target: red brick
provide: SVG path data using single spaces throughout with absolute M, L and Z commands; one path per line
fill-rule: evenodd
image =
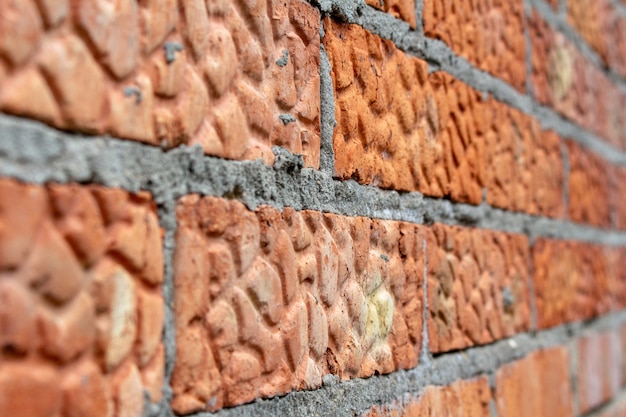
M 335 152 L 335 174 L 342 178 L 381 187 L 407 191 L 419 191 L 436 197 L 449 196 L 456 200 L 479 203 L 482 197 L 482 187 L 484 180 L 484 139 L 481 134 L 483 123 L 482 95 L 444 73 L 436 73 L 429 76 L 426 62 L 409 57 L 401 52 L 389 41 L 383 40 L 355 25 L 341 25 L 325 19 L 325 33 L 324 42 L 333 70 L 331 74 L 335 90 L 335 117 L 337 124 L 334 131 L 333 144 Z
M 618 393 L 622 384 L 622 354 L 620 337 L 617 332 L 607 332 L 583 337 L 577 341 L 578 364 L 577 375 L 577 393 L 579 400 L 579 412 L 584 413 L 609 400 Z
M 345 217 L 309 211 L 286 209 L 282 212 L 264 206 L 251 213 L 239 202 L 206 197 L 186 196 L 177 207 L 178 228 L 174 266 L 175 276 L 175 304 L 178 347 L 176 366 L 172 378 L 174 397 L 172 406 L 177 413 L 189 413 L 204 409 L 212 410 L 304 388 L 319 387 L 323 374 L 335 374 L 344 380 L 416 366 L 422 338 L 422 289 L 423 235 L 418 226 L 396 222 Z
M 0 369 L 0 408 L 0 415 L 6 416 L 45 417 L 56 415 L 60 412 L 62 398 L 56 370 L 52 366 L 31 362 L 21 361 L 19 362 L 3 363 Z
M 626 229 L 626 168 L 617 166 L 610 168 L 611 172 L 611 186 L 610 190 L 611 204 L 611 216 L 614 222 L 612 226 L 621 229 Z
M 132 0 L 76 0 L 70 9 L 68 0 L 5 0 L 0 9 L 0 111 L 34 118 L 59 128 L 109 135 L 170 148 L 183 144 L 200 144 L 207 154 L 233 159 L 261 159 L 270 164 L 274 161 L 272 145 L 284 146 L 295 154 L 302 154 L 306 166 L 318 168 L 320 155 L 319 11 L 301 0 L 257 4 L 211 3 L 200 0 Z M 285 125 L 278 116 L 289 114 L 296 120 Z M 405 12 L 406 6 L 398 4 L 391 9 Z
M 617 10 L 609 0 L 567 0 L 568 22 L 600 56 L 605 65 L 626 77 L 626 19 Z
M 526 49 L 524 34 L 524 10 L 522 1 L 503 1 L 493 2 L 486 0 L 477 1 L 461 0 L 434 0 L 424 2 L 423 18 L 425 35 L 444 41 L 456 53 L 464 57 L 480 68 L 505 80 L 519 90 L 524 90 L 526 71 L 525 59 Z
M 587 60 L 563 34 L 557 32 L 543 20 L 537 11 L 533 10 L 529 22 L 529 29 L 532 46 L 532 64 L 531 81 L 534 95 L 540 103 L 551 107 L 569 119 L 604 138 L 607 142 L 620 147 L 626 146 L 626 117 L 621 110 L 626 102 L 626 95 L 598 68 L 592 62 Z
M 507 209 L 557 217 L 563 215 L 562 186 L 563 178 L 559 139 L 554 133 L 542 131 L 538 122 L 490 97 L 483 98 L 482 94 L 443 72 L 428 73 L 426 62 L 403 54 L 389 41 L 383 40 L 355 25 L 345 25 L 326 20 L 324 42 L 333 69 L 331 73 L 335 90 L 335 117 L 337 125 L 334 131 L 335 174 L 343 179 L 353 179 L 364 184 L 404 191 L 418 191 L 433 197 L 449 197 L 453 200 L 478 204 L 483 199 L 483 187 L 487 188 L 488 203 Z
M 573 416 L 572 405 L 572 396 L 569 371 L 569 359 L 567 350 L 563 346 L 550 349 L 537 351 L 523 359 L 504 366 L 497 371 L 496 380 L 495 397 L 498 415 L 509 417 L 517 417 L 530 416 L 543 417 L 560 416 L 564 417 Z
M 573 321 L 589 319 L 609 310 L 612 302 L 610 293 L 611 281 L 607 249 L 596 245 L 577 242 L 546 239 L 537 239 L 533 247 L 533 270 L 537 315 L 537 324 L 539 328 L 546 328 Z
M 164 309 L 161 284 L 163 275 L 162 236 L 156 215 L 156 207 L 148 193 L 132 194 L 125 191 L 85 185 L 26 185 L 10 179 L 0 179 L 0 338 L 0 415 L 56 417 L 140 417 L 143 412 L 144 389 L 155 402 L 160 399 L 164 378 L 164 352 L 161 340 Z M 127 234 L 133 241 L 119 244 L 120 233 L 128 230 L 136 232 Z
M 376 8 L 384 11 L 400 19 L 406 21 L 414 30 L 416 26 L 415 4 L 415 0 L 366 0 L 367 4 Z
M 0 55 L 4 56 L 10 63 L 16 66 L 22 64 L 35 50 L 38 45 L 43 34 L 43 27 L 42 21 L 35 4 L 33 0 L 5 0 L 2 5 L 2 11 L 0 19 Z
M 430 386 L 423 391 L 419 397 L 410 397 L 394 403 L 375 407 L 360 415 L 362 417 L 452 417 L 459 416 L 486 417 L 490 416 L 489 404 L 491 397 L 488 378 L 483 376 L 474 379 L 457 381 L 450 385 L 442 387 Z
M 63 383 L 63 401 L 64 415 L 68 417 L 106 417 L 112 415 L 113 411 L 113 403 L 109 386 L 102 374 L 98 366 L 91 362 L 80 363 L 77 368 L 67 375 Z
M 569 218 L 575 222 L 592 224 L 598 226 L 609 227 L 611 223 L 611 196 L 610 166 L 600 157 L 572 142 L 568 142 L 568 150 L 570 166 L 569 181 Z
M 484 118 L 491 123 L 486 128 L 487 167 L 486 172 L 487 203 L 497 207 L 552 217 L 560 217 L 564 214 L 563 193 L 563 166 L 560 147 L 560 138 L 554 132 L 541 130 L 539 123 L 530 117 L 490 98 L 488 108 L 491 117 Z
M 529 245 L 526 237 L 482 230 L 440 225 L 436 225 L 428 229 L 427 243 L 429 316 L 428 320 L 429 346 L 432 353 L 460 349 L 475 345 L 484 344 L 528 330 L 530 325 L 530 310 L 528 288 Z

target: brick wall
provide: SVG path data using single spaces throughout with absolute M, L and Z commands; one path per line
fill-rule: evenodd
M 323 416 L 553 416 L 615 417 L 626 415 L 626 4 L 620 0 L 514 0 L 510 1 L 414 0 L 235 1 L 211 0 L 0 0 L 0 416 L 22 417 Z

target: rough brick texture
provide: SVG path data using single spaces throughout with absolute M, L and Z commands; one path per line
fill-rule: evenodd
M 610 0 L 567 0 L 568 22 L 601 57 L 605 65 L 622 76 L 626 78 L 626 17 L 617 12 Z
M 526 50 L 524 34 L 524 10 L 522 1 L 490 0 L 471 1 L 467 0 L 432 0 L 424 2 L 423 17 L 425 35 L 443 40 L 456 53 L 466 58 L 476 66 L 501 78 L 520 90 L 524 89 L 526 74 L 525 56 Z
M 380 406 L 376 406 L 366 412 L 361 414 L 360 417 L 479 417 L 490 417 L 489 404 L 491 395 L 487 376 L 474 379 L 458 381 L 446 387 L 427 387 L 419 397 L 412 397 L 407 400 L 394 402 L 396 403 Z
M 525 358 L 503 367 L 496 374 L 495 397 L 498 415 L 504 417 L 524 417 L 528 416 L 543 417 L 550 417 L 554 416 L 567 417 L 573 417 L 572 403 L 573 405 L 569 371 L 569 356 L 567 350 L 561 346 L 552 349 L 537 351 Z
M 603 333 L 590 335 L 579 339 L 577 349 L 578 354 L 577 385 L 577 393 L 579 400 L 579 412 L 583 413 L 604 403 L 617 394 L 622 384 L 622 349 L 620 335 L 616 332 L 607 332 Z
M 611 195 L 620 198 L 619 194 L 612 194 L 610 176 L 611 167 L 600 157 L 572 142 L 568 142 L 568 149 L 570 166 L 569 181 L 569 217 L 572 221 L 606 227 L 611 226 Z
M 366 3 L 371 6 L 389 13 L 396 17 L 405 21 L 413 28 L 416 28 L 415 0 L 366 0 Z
M 298 389 L 320 387 L 323 374 L 336 374 L 343 379 L 416 366 L 422 333 L 422 247 L 417 226 L 395 222 L 343 217 L 315 212 L 285 209 L 282 213 L 266 206 L 250 213 L 241 203 L 218 199 L 189 196 L 181 201 L 176 212 L 179 223 L 175 259 L 176 319 L 178 348 L 176 365 L 172 381 L 174 392 L 173 409 L 180 413 L 230 406 Z
M 529 31 L 532 44 L 532 66 L 531 81 L 533 93 L 539 102 L 552 107 L 565 116 L 585 128 L 603 137 L 610 143 L 622 148 L 626 148 L 626 115 L 622 110 L 626 105 L 626 93 L 611 81 L 606 74 L 585 58 L 563 34 L 557 32 L 533 9 L 529 22 Z
M 428 322 L 429 346 L 432 353 L 460 349 L 473 345 L 490 343 L 495 340 L 528 330 L 530 322 L 530 312 L 528 288 L 528 272 L 529 252 L 528 239 L 521 235 L 511 235 L 483 230 L 436 225 L 427 231 L 428 297 Z
M 134 195 L 123 191 L 92 186 L 62 185 L 39 186 L 22 184 L 8 179 L 0 179 L 0 394 L 0 416 L 58 416 L 121 417 L 142 416 L 145 390 L 153 401 L 160 401 L 164 375 L 164 352 L 161 340 L 164 307 L 161 292 L 163 269 L 161 236 L 154 205 L 147 194 Z
M 306 166 L 319 166 L 319 11 L 299 0 L 256 4 L 197 0 L 174 1 L 98 0 L 63 1 L 7 0 L 0 3 L 0 110 L 41 120 L 57 127 L 93 133 L 104 133 L 170 148 L 182 144 L 200 144 L 206 153 L 233 159 L 263 158 L 266 162 L 273 163 L 272 145 L 284 146 L 295 153 L 303 154 Z
M 558 139 L 554 134 L 542 131 L 537 122 L 525 115 L 491 98 L 484 100 L 480 93 L 443 72 L 428 74 L 426 62 L 403 54 L 389 41 L 385 41 L 355 25 L 343 25 L 326 20 L 324 44 L 329 53 L 335 96 L 335 117 L 338 123 L 334 130 L 335 172 L 339 177 L 385 188 L 410 191 L 416 190 L 435 197 L 448 196 L 454 200 L 478 204 L 482 199 L 482 187 L 487 185 L 489 202 L 501 207 L 557 217 L 562 214 L 562 166 Z
M 537 317 L 537 326 L 542 329 L 573 321 L 588 319 L 607 312 L 612 307 L 611 280 L 611 267 L 606 249 L 601 246 L 571 241 L 562 241 L 547 239 L 538 239 L 533 246 L 533 275 L 536 301 Z

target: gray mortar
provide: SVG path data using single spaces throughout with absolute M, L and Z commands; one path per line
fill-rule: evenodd
M 591 331 L 602 328 L 618 329 L 626 319 L 626 310 L 584 324 L 578 323 L 565 325 L 536 333 L 525 333 L 487 345 L 467 349 L 461 352 L 447 353 L 437 356 L 428 363 L 421 363 L 415 368 L 407 371 L 401 370 L 387 375 L 375 376 L 365 379 L 354 379 L 339 383 L 337 377 L 330 376 L 324 378 L 324 385 L 317 390 L 292 392 L 284 396 L 258 400 L 252 403 L 211 413 L 196 413 L 193 417 L 218 417 L 321 416 L 353 417 L 377 404 L 384 404 L 419 394 L 426 386 L 446 386 L 460 379 L 468 379 L 483 375 L 492 376 L 501 366 L 526 356 L 536 350 L 558 346 L 567 345 L 584 331 Z
M 351 23 L 355 23 L 383 38 L 392 40 L 396 46 L 408 54 L 427 61 L 429 65 L 449 73 L 479 91 L 490 94 L 495 98 L 535 118 L 547 130 L 553 130 L 563 137 L 572 139 L 586 148 L 600 155 L 608 161 L 614 164 L 626 166 L 626 152 L 611 145 L 597 135 L 580 127 L 550 108 L 542 105 L 530 97 L 519 92 L 507 83 L 492 75 L 480 70 L 463 58 L 458 56 L 444 43 L 438 40 L 431 39 L 411 29 L 407 23 L 396 18 L 386 13 L 367 6 L 361 9 L 358 18 L 347 21 Z M 343 6 L 348 2 L 341 0 L 327 0 Z
M 423 0 L 416 0 L 415 3 L 416 26 L 416 31 L 421 34 L 425 33 L 424 32 L 423 19 Z
M 0 175 L 12 177 L 31 183 L 60 182 L 94 183 L 115 187 L 120 187 L 132 192 L 143 190 L 150 191 L 158 205 L 170 204 L 177 199 L 190 193 L 237 199 L 253 210 L 260 205 L 269 205 L 277 208 L 292 207 L 298 210 L 307 209 L 344 215 L 403 221 L 419 224 L 443 223 L 525 234 L 532 239 L 539 236 L 561 239 L 571 239 L 614 246 L 626 246 L 626 232 L 598 228 L 566 221 L 507 211 L 484 204 L 476 206 L 427 197 L 417 192 L 405 193 L 361 185 L 353 181 L 336 181 L 327 173 L 302 167 L 301 157 L 275 147 L 280 162 L 276 168 L 269 167 L 261 161 L 231 161 L 205 156 L 199 146 L 177 148 L 167 152 L 157 148 L 126 140 L 98 137 L 86 137 L 60 132 L 34 121 L 8 116 L 0 115 Z
M 333 138 L 334 129 L 336 125 L 335 113 L 334 90 L 331 77 L 331 66 L 323 44 L 320 47 L 320 124 L 321 136 L 320 159 L 320 171 L 330 174 L 334 174 L 334 161 Z

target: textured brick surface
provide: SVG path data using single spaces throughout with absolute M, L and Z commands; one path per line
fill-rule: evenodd
M 487 202 L 496 207 L 552 217 L 561 217 L 564 213 L 563 190 L 563 165 L 560 148 L 560 137 L 553 132 L 542 130 L 538 122 L 530 117 L 504 104 L 489 99 L 486 106 L 487 115 L 484 120 L 489 124 L 486 128 L 487 167 L 486 172 Z
M 626 77 L 626 18 L 618 12 L 609 0 L 567 0 L 568 22 L 600 56 L 605 64 L 614 71 Z
M 528 330 L 530 319 L 528 284 L 528 270 L 529 252 L 528 239 L 521 235 L 513 235 L 483 230 L 436 225 L 428 229 L 427 247 L 429 316 L 428 321 L 430 351 L 439 352 L 460 349 L 479 344 L 485 344 L 504 337 Z
M 611 191 L 610 171 L 611 167 L 604 159 L 572 142 L 568 142 L 568 148 L 570 168 L 569 179 L 569 217 L 572 221 L 606 227 L 611 226 Z M 619 199 L 619 195 L 614 196 Z
M 422 245 L 417 226 L 395 222 L 343 217 L 315 212 L 285 209 L 282 213 L 266 206 L 250 213 L 241 203 L 218 199 L 189 196 L 182 199 L 177 210 L 179 226 L 175 258 L 175 301 L 178 353 L 172 384 L 174 390 L 173 409 L 179 413 L 230 406 L 298 389 L 320 387 L 323 374 L 335 374 L 344 379 L 416 366 L 421 343 L 422 321 Z
M 0 394 L 0 416 L 140 417 L 143 411 L 144 389 L 154 401 L 160 400 L 163 381 L 163 349 L 161 341 L 163 322 L 163 303 L 161 293 L 163 270 L 161 236 L 154 205 L 147 194 L 132 195 L 123 191 L 90 186 L 64 185 L 35 186 L 21 184 L 12 180 L 0 179 Z
M 504 417 L 524 417 L 528 416 L 541 417 L 550 417 L 554 416 L 567 417 L 573 416 L 572 405 L 572 397 L 569 370 L 569 359 L 567 350 L 561 346 L 547 350 L 537 351 L 523 359 L 504 366 L 496 373 L 495 397 L 498 415 Z
M 405 21 L 415 30 L 416 25 L 415 0 L 366 0 L 366 3 L 371 6 L 389 13 L 396 17 Z
M 537 324 L 539 328 L 546 328 L 573 321 L 587 319 L 608 311 L 612 303 L 610 290 L 611 284 L 610 267 L 606 250 L 602 246 L 570 241 L 560 241 L 542 238 L 537 240 L 533 247 L 533 271 L 537 313 Z
M 613 222 L 613 227 L 620 229 L 626 229 L 626 168 L 616 166 L 608 169 L 612 170 L 610 194 L 611 200 L 611 214 Z
M 563 115 L 587 129 L 601 136 L 611 143 L 622 148 L 626 147 L 626 115 L 622 110 L 626 105 L 626 94 L 619 88 L 613 84 L 611 80 L 581 54 L 572 43 L 567 40 L 565 36 L 557 32 L 543 20 L 537 11 L 533 10 L 529 22 L 529 29 L 532 46 L 532 65 L 531 82 L 534 95 L 541 103 L 552 107 Z
M 0 3 L 0 110 L 41 120 L 57 127 L 93 133 L 105 133 L 170 148 L 182 144 L 200 144 L 208 154 L 234 159 L 262 158 L 269 163 L 273 162 L 272 145 L 284 146 L 295 153 L 303 154 L 307 166 L 318 167 L 319 160 L 319 12 L 300 0 L 267 3 L 190 0 L 179 1 L 92 0 L 63 1 L 7 0 Z
M 622 352 L 620 336 L 617 332 L 607 332 L 599 334 L 595 334 L 580 338 L 577 343 L 578 360 L 577 379 L 577 393 L 579 401 L 579 412 L 583 413 L 609 400 L 617 394 L 622 384 Z
M 337 123 L 334 133 L 335 171 L 339 177 L 386 188 L 417 191 L 436 197 L 447 196 L 454 200 L 477 204 L 482 200 L 483 186 L 487 187 L 488 201 L 499 207 L 559 217 L 562 213 L 562 167 L 558 136 L 541 130 L 538 123 L 529 117 L 489 97 L 484 100 L 481 94 L 443 72 L 428 74 L 426 62 L 409 57 L 395 48 L 391 42 L 383 40 L 355 25 L 344 25 L 325 20 L 325 46 L 329 52 L 336 101 L 335 116 Z
M 376 406 L 359 416 L 361 417 L 490 417 L 489 404 L 491 398 L 488 377 L 480 377 L 475 379 L 458 381 L 446 387 L 427 387 L 419 397 L 413 397 L 392 404 Z
M 423 10 L 424 30 L 426 35 L 442 40 L 451 47 L 454 52 L 466 58 L 475 65 L 510 83 L 519 90 L 524 90 L 526 74 L 525 56 L 526 50 L 524 35 L 524 10 L 522 1 L 491 0 L 432 0 L 424 2 Z

